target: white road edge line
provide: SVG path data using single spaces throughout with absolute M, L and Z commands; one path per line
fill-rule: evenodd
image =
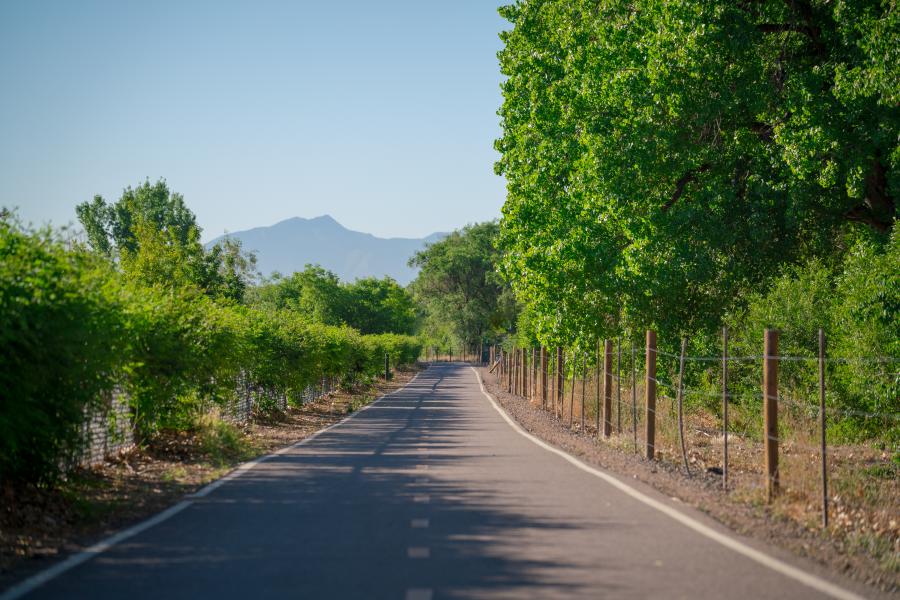
M 293 444 L 280 449 L 268 455 L 243 463 L 221 478 L 211 483 L 192 494 L 186 495 L 185 499 L 163 511 L 131 527 L 115 534 L 22 581 L 0 593 L 0 600 L 15 600 L 27 594 L 51 580 L 104 552 L 116 545 L 174 516 L 193 504 L 193 499 L 204 497 L 225 483 L 240 476 L 262 462 L 310 442 L 322 434 L 343 424 L 382 400 L 404 389 L 415 381 L 421 373 L 417 373 L 413 378 L 401 387 L 387 394 L 383 394 L 367 405 L 347 416 L 340 421 L 320 430 Z
M 470 367 L 478 382 L 482 393 L 501 416 L 515 431 L 540 447 L 561 457 L 576 467 L 603 480 L 633 498 L 653 508 L 706 537 L 760 564 L 832 597 L 842 600 L 864 600 L 863 597 L 814 575 L 781 561 L 711 528 L 669 506 L 650 497 L 612 476 L 588 465 L 567 453 L 546 443 L 526 431 L 508 415 L 491 395 L 486 392 L 480 376 L 474 367 Z

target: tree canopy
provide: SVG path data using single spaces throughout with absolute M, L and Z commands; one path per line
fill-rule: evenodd
M 504 273 L 531 314 L 535 331 L 545 341 L 590 337 L 626 327 L 653 327 L 663 331 L 710 331 L 747 291 L 763 287 L 786 266 L 816 256 L 837 257 L 861 238 L 885 243 L 896 219 L 900 146 L 898 13 L 892 2 L 862 0 L 830 2 L 805 0 L 717 3 L 694 0 L 617 2 L 590 0 L 523 0 L 500 10 L 513 27 L 501 35 L 506 47 L 498 54 L 503 74 L 502 137 L 495 143 L 502 156 L 496 167 L 509 184 L 500 232 Z
M 352 283 L 343 283 L 336 274 L 317 265 L 307 265 L 303 271 L 296 272 L 287 277 L 276 275 L 270 282 L 253 290 L 251 296 L 251 302 L 276 308 L 290 308 L 314 321 L 330 325 L 349 325 L 364 334 L 389 333 L 413 334 L 417 325 L 417 314 L 411 295 L 389 276 L 381 279 L 372 277 L 360 279 Z
M 468 345 L 491 340 L 497 335 L 512 330 L 515 322 L 516 306 L 509 287 L 500 276 L 497 270 L 501 254 L 496 246 L 498 227 L 497 222 L 486 222 L 468 226 L 429 246 L 412 257 L 408 264 L 421 268 L 418 277 L 410 286 L 414 296 L 426 312 L 426 330 L 431 337 Z
M 146 181 L 134 188 L 126 188 L 117 202 L 109 204 L 99 195 L 77 206 L 76 213 L 84 229 L 90 246 L 97 252 L 110 258 L 117 258 L 126 274 L 146 284 L 179 285 L 193 285 L 202 289 L 212 296 L 241 300 L 247 288 L 256 278 L 255 258 L 252 254 L 243 252 L 239 241 L 227 238 L 206 252 L 200 241 L 201 230 L 192 211 L 187 207 L 181 194 L 171 192 L 165 180 L 161 179 L 154 183 Z

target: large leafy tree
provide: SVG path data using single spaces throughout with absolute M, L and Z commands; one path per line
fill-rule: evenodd
M 501 226 L 504 271 L 522 301 L 528 305 L 536 333 L 545 341 L 590 337 L 625 326 L 652 327 L 673 333 L 679 330 L 710 330 L 744 291 L 762 286 L 784 265 L 815 255 L 837 255 L 856 237 L 886 238 L 897 217 L 900 72 L 897 11 L 894 2 L 789 0 L 717 3 L 688 0 L 671 1 L 523 0 L 500 10 L 513 26 L 501 35 L 506 47 L 498 54 L 504 75 L 499 171 L 509 182 Z
M 77 206 L 76 212 L 92 248 L 99 253 L 118 260 L 126 274 L 146 284 L 186 286 L 191 285 L 204 289 L 211 296 L 228 298 L 240 301 L 256 275 L 256 259 L 252 254 L 243 252 L 239 241 L 229 238 L 206 251 L 200 242 L 201 231 L 194 214 L 185 204 L 182 195 L 170 191 L 165 180 L 161 179 L 154 183 L 147 181 L 134 188 L 126 188 L 117 202 L 109 204 L 99 195 Z
M 427 247 L 410 258 L 410 265 L 421 268 L 417 278 L 410 286 L 414 296 L 425 308 L 430 333 L 439 337 L 443 334 L 467 345 L 489 340 L 495 335 L 512 330 L 515 321 L 516 307 L 509 288 L 496 271 L 501 256 L 496 247 L 498 226 L 495 221 L 468 226 Z

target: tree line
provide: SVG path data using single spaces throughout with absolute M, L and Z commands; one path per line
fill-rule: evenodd
M 714 355 L 721 346 L 721 327 L 730 326 L 735 345 L 749 351 L 758 346 L 763 327 L 782 329 L 783 354 L 815 355 L 818 327 L 829 332 L 829 354 L 840 357 L 900 357 L 900 236 L 897 231 L 900 147 L 900 17 L 892 2 L 861 0 L 826 2 L 807 0 L 713 3 L 694 0 L 617 2 L 589 0 L 521 0 L 499 10 L 511 27 L 501 34 L 500 66 L 504 77 L 497 172 L 506 178 L 508 191 L 498 236 L 500 270 L 522 308 L 517 334 L 523 344 L 593 348 L 600 337 L 639 342 L 644 329 L 655 329 L 673 354 L 681 338 L 689 338 L 693 354 Z M 900 413 L 900 377 L 890 359 L 879 366 L 843 370 L 836 378 L 829 400 L 858 411 Z M 797 387 L 812 387 L 813 373 L 797 375 Z M 696 381 L 715 376 L 698 367 Z

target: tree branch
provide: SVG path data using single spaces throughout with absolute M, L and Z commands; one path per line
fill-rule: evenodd
M 695 180 L 698 174 L 708 171 L 711 167 L 710 163 L 705 163 L 699 167 L 687 171 L 676 183 L 675 190 L 669 200 L 663 205 L 662 210 L 663 212 L 667 212 L 679 199 L 683 195 L 686 185 Z

